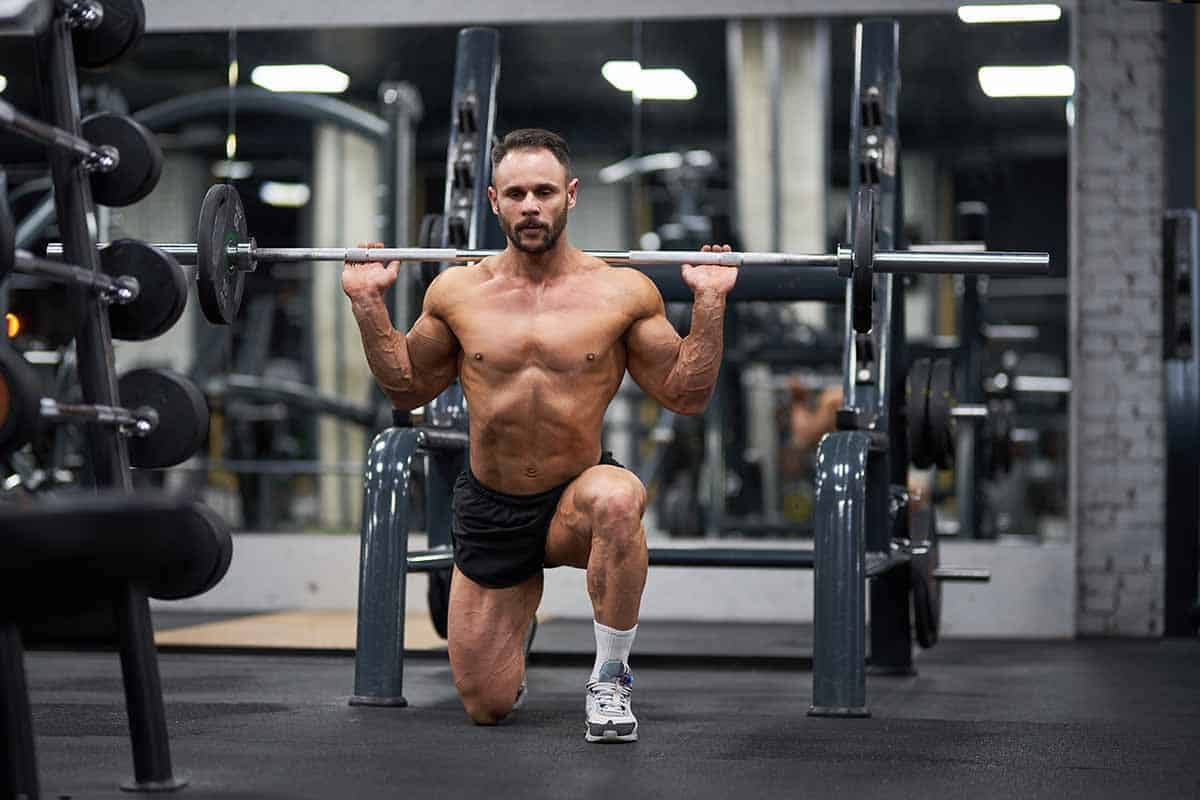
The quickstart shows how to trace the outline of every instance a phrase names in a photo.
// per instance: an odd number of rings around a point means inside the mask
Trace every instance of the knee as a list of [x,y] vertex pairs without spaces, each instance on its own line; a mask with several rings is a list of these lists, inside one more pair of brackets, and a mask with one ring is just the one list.
[[594,499],[593,516],[596,530],[602,535],[629,537],[641,537],[641,521],[646,501],[646,491],[637,479],[631,477],[611,482],[602,488]]
[[462,694],[462,701],[468,716],[475,725],[488,726],[495,725],[501,722],[512,712],[515,696],[506,698],[495,694],[474,693],[476,694]]

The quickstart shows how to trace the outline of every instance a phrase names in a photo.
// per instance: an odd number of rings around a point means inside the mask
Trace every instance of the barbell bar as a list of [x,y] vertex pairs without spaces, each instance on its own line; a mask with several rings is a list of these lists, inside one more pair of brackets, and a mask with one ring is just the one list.
[[[268,263],[316,261],[361,263],[398,261],[404,263],[418,262],[473,263],[503,252],[495,249],[462,250],[449,248],[261,248],[252,240],[226,249],[230,270],[253,272],[259,262]],[[629,251],[585,250],[585,254],[615,266],[679,265],[684,264],[738,267],[773,266],[838,269],[844,271],[852,261],[853,251],[840,246],[834,254],[808,254],[781,252]],[[1041,274],[1049,270],[1049,253],[1023,252],[935,253],[931,252],[877,251],[874,257],[875,271],[902,274],[939,274],[948,272],[950,264],[956,267],[955,272],[989,274],[1030,275]],[[154,243],[155,247],[175,257],[182,266],[197,266],[198,250],[196,243]],[[47,249],[48,257],[62,256],[62,244],[52,242]],[[103,250],[108,244],[101,242],[97,246]]]
[[[471,263],[499,253],[493,250],[438,248],[261,248],[248,230],[244,207],[235,187],[220,183],[209,188],[201,204],[196,243],[154,245],[181,260],[195,262],[199,301],[207,319],[216,324],[232,324],[241,302],[245,273],[254,271],[259,262],[296,262],[309,261],[356,262]],[[874,193],[869,187],[862,187],[856,207],[856,250],[842,246],[830,255],[771,252],[631,251],[592,250],[585,253],[615,266],[642,266],[687,264],[738,267],[792,267],[836,270],[839,276],[854,279],[856,287],[870,286],[874,271],[904,274],[959,272],[998,275],[1036,275],[1049,273],[1049,253],[1009,252],[968,253],[927,251],[874,251]],[[871,291],[854,292],[855,329],[862,334],[871,329]]]

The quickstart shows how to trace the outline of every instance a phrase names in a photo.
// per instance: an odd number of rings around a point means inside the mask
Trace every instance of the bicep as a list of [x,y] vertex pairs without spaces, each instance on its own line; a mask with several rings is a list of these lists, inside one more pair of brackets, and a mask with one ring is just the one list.
[[632,377],[644,390],[661,403],[666,380],[677,360],[682,339],[667,318],[661,297],[657,297],[651,312],[636,320],[631,326],[626,336],[627,367]]
[[432,371],[440,372],[448,368],[453,369],[457,362],[459,343],[447,323],[442,319],[426,310],[420,316],[406,335],[409,357],[416,375]]

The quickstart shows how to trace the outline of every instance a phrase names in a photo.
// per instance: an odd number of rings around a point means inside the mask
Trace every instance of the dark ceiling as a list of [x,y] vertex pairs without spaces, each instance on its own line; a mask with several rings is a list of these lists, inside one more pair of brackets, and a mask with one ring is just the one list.
[[[991,101],[980,92],[974,74],[980,64],[1062,64],[1069,60],[1068,23],[966,26],[952,16],[902,18],[902,139],[906,147],[999,151],[1015,148],[1048,148],[1065,154],[1066,130],[1062,99]],[[536,124],[564,131],[578,151],[609,157],[627,153],[632,143],[633,117],[628,96],[613,89],[600,75],[600,66],[609,59],[631,57],[635,47],[635,24],[624,22],[503,26],[497,130]],[[258,63],[326,62],[350,74],[353,82],[344,98],[373,110],[380,82],[404,79],[418,87],[427,112],[419,131],[421,157],[439,160],[444,147],[457,30],[448,27],[244,32],[235,37],[244,84]],[[728,134],[725,23],[717,21],[642,22],[640,29],[641,61],[650,66],[680,66],[695,80],[700,94],[692,103],[645,102],[641,114],[643,149],[704,146],[725,151]],[[112,86],[134,110],[174,97],[224,85],[230,41],[225,33],[147,35],[133,55],[108,72],[85,74],[83,86]],[[832,129],[837,150],[845,143],[852,75],[854,21],[840,19],[830,22],[833,51]],[[303,126],[242,121],[238,132],[244,155],[304,154],[308,137]],[[0,72],[10,78],[5,98],[23,109],[38,108],[30,43],[0,38]],[[1,153],[25,156],[10,139],[0,139]],[[211,142],[218,154],[222,136]],[[225,119],[213,120],[224,130]]]

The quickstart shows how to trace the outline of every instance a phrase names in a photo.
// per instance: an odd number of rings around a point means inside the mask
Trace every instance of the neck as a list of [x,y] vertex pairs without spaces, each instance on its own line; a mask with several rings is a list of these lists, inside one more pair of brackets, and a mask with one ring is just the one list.
[[505,261],[517,275],[536,282],[544,281],[563,274],[568,270],[569,256],[575,248],[570,244],[564,231],[551,249],[538,253],[529,253],[514,246],[510,240],[502,254]]

